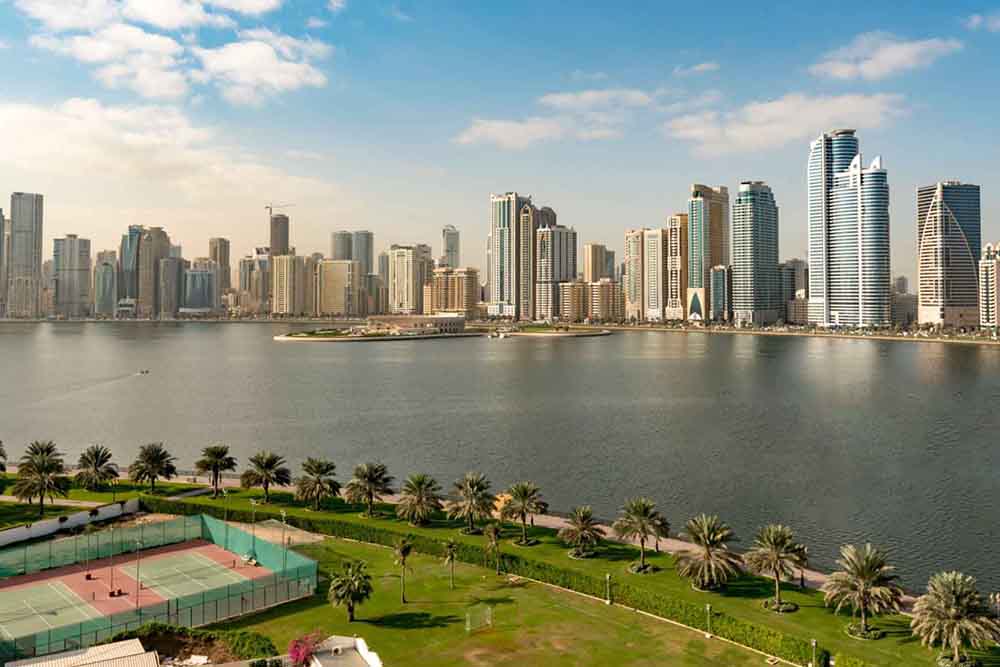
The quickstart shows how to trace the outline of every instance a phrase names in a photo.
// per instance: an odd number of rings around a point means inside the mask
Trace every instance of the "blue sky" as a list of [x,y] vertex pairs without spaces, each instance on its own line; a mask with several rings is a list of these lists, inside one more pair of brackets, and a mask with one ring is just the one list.
[[189,257],[205,254],[210,235],[230,236],[237,256],[266,241],[265,202],[291,202],[292,240],[301,252],[326,251],[333,229],[371,228],[378,250],[392,242],[428,242],[440,251],[440,227],[450,222],[462,231],[464,262],[482,266],[490,192],[516,189],[557,210],[561,223],[576,226],[582,242],[603,242],[620,251],[625,228],[655,225],[684,206],[692,181],[735,188],[741,179],[768,180],[781,208],[781,255],[805,256],[805,164],[809,140],[830,127],[857,126],[866,160],[882,153],[891,176],[894,273],[914,273],[915,187],[949,177],[983,185],[984,240],[996,240],[1000,85],[1000,6],[968,3],[771,4],[749,12],[746,3],[716,3],[710,16],[691,3],[630,3],[618,8],[605,3],[313,0],[0,0],[0,126],[8,131],[0,173],[0,189],[44,192],[47,237],[78,232],[99,248],[114,247],[127,224],[163,224]]

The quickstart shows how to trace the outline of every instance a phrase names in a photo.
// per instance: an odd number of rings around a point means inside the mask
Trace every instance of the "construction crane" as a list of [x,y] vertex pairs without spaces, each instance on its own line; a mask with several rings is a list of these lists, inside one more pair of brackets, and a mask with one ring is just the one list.
[[269,212],[269,220],[273,215],[273,209],[281,209],[286,208],[293,207],[296,205],[288,203],[284,204],[279,204],[267,203],[264,208]]

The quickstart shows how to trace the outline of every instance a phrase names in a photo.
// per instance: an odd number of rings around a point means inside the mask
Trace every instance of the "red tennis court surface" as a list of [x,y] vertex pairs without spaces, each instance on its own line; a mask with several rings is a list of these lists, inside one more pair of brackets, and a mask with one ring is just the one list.
[[[30,598],[31,590],[49,583],[60,582],[102,617],[161,604],[171,599],[240,582],[266,577],[272,573],[264,567],[244,563],[238,556],[204,540],[193,540],[143,551],[139,555],[132,553],[16,577],[0,581],[0,599]],[[38,616],[38,631],[44,630],[48,625],[45,616],[55,615],[56,609],[33,609]],[[141,592],[136,577],[136,570],[142,583]],[[59,602],[64,606],[76,602],[72,600]],[[112,590],[123,593],[112,597]]]

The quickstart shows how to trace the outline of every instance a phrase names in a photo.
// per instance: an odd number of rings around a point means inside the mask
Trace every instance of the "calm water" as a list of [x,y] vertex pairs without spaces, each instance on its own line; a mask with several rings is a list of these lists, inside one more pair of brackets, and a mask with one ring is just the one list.
[[762,521],[782,521],[794,527],[819,565],[830,566],[840,543],[869,539],[892,548],[907,585],[921,585],[933,570],[956,567],[980,577],[982,591],[998,589],[1000,577],[992,552],[1000,535],[997,437],[1000,390],[1000,350],[948,345],[766,337],[631,333],[583,340],[477,339],[369,344],[278,344],[270,338],[290,327],[260,324],[0,324],[0,435],[13,459],[31,439],[54,439],[72,459],[90,442],[104,442],[126,464],[142,443],[163,440],[188,468],[202,446],[215,441],[229,442],[242,460],[262,447],[280,451],[296,464],[308,455],[325,455],[337,461],[343,480],[355,463],[380,458],[398,476],[426,470],[446,484],[467,470],[483,470],[498,487],[523,478],[538,481],[554,510],[588,502],[608,518],[628,495],[645,494],[658,501],[676,529],[695,511],[713,511],[732,523],[747,544]]

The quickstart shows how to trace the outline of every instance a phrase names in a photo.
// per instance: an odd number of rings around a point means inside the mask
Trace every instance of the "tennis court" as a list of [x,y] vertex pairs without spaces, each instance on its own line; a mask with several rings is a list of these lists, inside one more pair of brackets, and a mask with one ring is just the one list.
[[258,567],[243,565],[241,561],[226,552],[222,552],[221,558],[214,559],[199,551],[187,551],[129,563],[118,570],[133,580],[141,582],[142,588],[152,590],[163,599],[175,599],[209,590],[225,588],[238,584],[246,583],[250,577],[242,575],[241,570],[245,570],[248,574],[262,576],[267,573]]
[[102,615],[92,608],[87,603],[60,581],[48,581],[23,587],[0,593],[0,635],[9,640],[13,638],[36,633],[67,625],[81,623],[98,618]]

